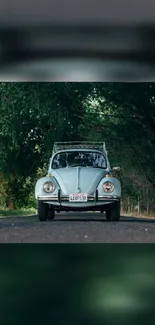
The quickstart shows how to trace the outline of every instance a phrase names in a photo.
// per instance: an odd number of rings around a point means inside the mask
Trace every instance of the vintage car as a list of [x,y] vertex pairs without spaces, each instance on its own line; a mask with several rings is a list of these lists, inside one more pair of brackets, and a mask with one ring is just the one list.
[[40,221],[45,221],[49,219],[54,219],[55,215],[55,211],[95,211],[106,212],[106,219],[109,221],[118,221],[120,217],[121,184],[117,178],[113,176],[113,171],[121,169],[118,167],[111,168],[109,161],[105,143],[97,142],[58,142],[54,144],[47,175],[38,180],[35,187],[35,197],[38,202],[38,215]]

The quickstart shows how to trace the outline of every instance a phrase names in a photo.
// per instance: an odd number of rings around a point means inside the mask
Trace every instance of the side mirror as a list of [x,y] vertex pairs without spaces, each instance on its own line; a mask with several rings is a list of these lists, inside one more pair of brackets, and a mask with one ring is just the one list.
[[116,166],[112,168],[112,171],[120,171],[122,169],[118,166]]

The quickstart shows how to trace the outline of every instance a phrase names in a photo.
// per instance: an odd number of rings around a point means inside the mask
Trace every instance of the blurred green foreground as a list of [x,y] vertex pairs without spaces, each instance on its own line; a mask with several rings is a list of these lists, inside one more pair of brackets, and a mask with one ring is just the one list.
[[59,324],[68,325],[70,324],[109,325],[147,324],[152,325],[155,323],[155,310],[154,306],[155,302],[155,249],[153,245],[66,245],[25,245],[0,245],[0,258],[0,306],[1,310],[0,317],[0,325],[34,324],[41,325]]

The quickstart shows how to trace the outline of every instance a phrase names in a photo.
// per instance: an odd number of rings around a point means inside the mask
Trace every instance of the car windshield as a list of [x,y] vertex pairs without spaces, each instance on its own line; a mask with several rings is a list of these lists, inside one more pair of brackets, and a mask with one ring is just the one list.
[[89,152],[75,151],[73,152],[62,152],[55,155],[53,160],[52,163],[52,169],[56,169],[70,167],[78,167],[76,166],[86,167],[103,168],[103,169],[107,168],[107,164],[106,159],[102,153],[94,152]]

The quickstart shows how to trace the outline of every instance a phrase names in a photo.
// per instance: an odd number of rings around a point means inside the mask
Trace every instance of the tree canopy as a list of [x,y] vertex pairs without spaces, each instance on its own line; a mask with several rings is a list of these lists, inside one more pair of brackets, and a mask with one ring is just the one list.
[[[155,183],[154,163],[155,157],[155,85],[151,83],[77,83],[66,82],[62,83],[0,83],[1,104],[0,114],[0,173],[1,180],[0,193],[0,205],[7,205],[11,202],[15,206],[28,205],[31,197],[32,201],[34,187],[33,186],[39,172],[42,171],[51,154],[54,141],[95,140],[106,141],[110,161],[114,164],[119,164],[123,170],[120,175],[123,187],[123,195],[132,197],[135,205],[139,196],[145,197],[146,190],[154,193]],[[150,199],[154,202],[153,193]]]

